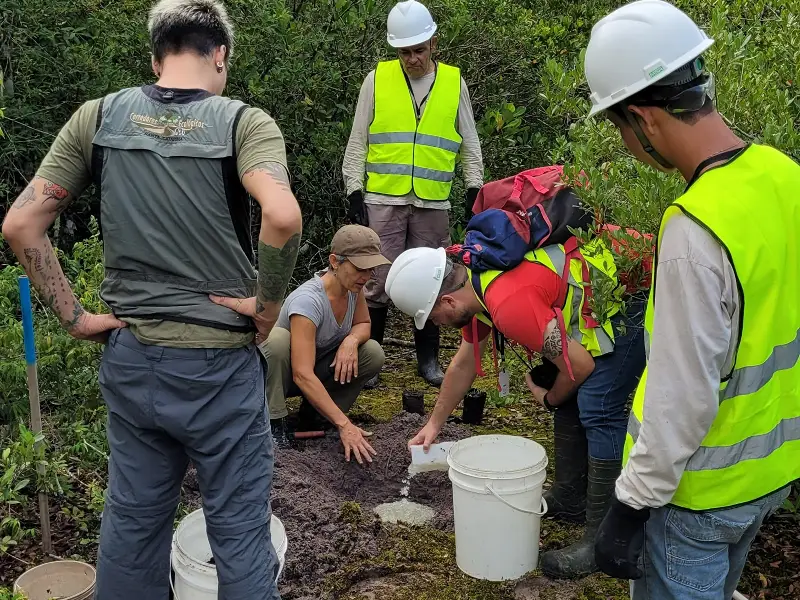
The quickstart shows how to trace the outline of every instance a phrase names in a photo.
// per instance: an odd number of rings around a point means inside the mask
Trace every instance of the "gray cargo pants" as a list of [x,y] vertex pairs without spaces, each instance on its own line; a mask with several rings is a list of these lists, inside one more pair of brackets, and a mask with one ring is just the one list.
[[99,376],[100,387],[108,410],[107,434],[110,448],[109,480],[101,526],[95,600],[166,600],[169,596],[170,556],[174,517],[188,460],[196,466],[209,538],[217,569],[219,600],[280,600],[275,581],[279,564],[269,536],[270,498],[274,458],[265,400],[263,367],[257,348],[253,344],[237,349],[179,349],[141,344],[128,329],[114,330],[103,353]]

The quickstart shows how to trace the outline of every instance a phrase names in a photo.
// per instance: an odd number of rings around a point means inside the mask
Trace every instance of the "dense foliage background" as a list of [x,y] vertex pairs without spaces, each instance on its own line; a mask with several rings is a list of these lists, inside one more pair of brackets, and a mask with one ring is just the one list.
[[[683,183],[678,177],[661,175],[629,159],[608,123],[586,120],[588,91],[583,79],[582,56],[593,22],[620,3],[612,0],[432,0],[428,4],[440,26],[439,59],[460,66],[470,89],[483,150],[487,180],[506,176],[525,168],[561,162],[584,168],[594,185],[587,198],[605,219],[653,233],[664,205],[681,193]],[[227,0],[227,5],[237,27],[237,46],[227,93],[268,111],[277,120],[285,137],[294,189],[304,211],[304,242],[295,285],[321,264],[332,232],[342,224],[346,209],[341,174],[342,158],[361,81],[377,60],[391,56],[383,28],[392,0]],[[53,493],[62,516],[58,525],[76,533],[92,555],[105,483],[106,442],[96,377],[100,346],[73,341],[48,312],[37,306],[36,325],[47,454],[34,448],[34,438],[25,427],[28,413],[16,276],[21,272],[8,248],[0,240],[0,558],[34,535],[37,520],[30,501],[41,487]],[[0,0],[0,74],[3,78],[0,112],[0,217],[31,177],[59,129],[80,103],[126,86],[152,82],[145,24],[149,0]],[[800,45],[797,41],[800,0],[680,0],[676,3],[702,24],[716,42],[707,55],[717,78],[718,104],[730,125],[745,138],[775,145],[800,160]],[[92,190],[63,213],[51,233],[71,282],[87,309],[103,310],[96,292],[102,277],[102,244],[95,219],[100,215]],[[798,597],[778,565],[774,571],[749,571],[746,590],[767,592],[767,597]],[[797,514],[800,503],[797,499],[785,514]],[[46,474],[37,476],[35,466],[43,460]],[[456,198],[464,191],[460,183],[453,189]]]

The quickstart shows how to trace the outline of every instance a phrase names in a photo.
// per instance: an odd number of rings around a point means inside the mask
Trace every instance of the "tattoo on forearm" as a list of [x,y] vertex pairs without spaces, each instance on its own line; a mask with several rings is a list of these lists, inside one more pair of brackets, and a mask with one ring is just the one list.
[[264,311],[264,304],[280,302],[283,298],[295,265],[302,234],[298,233],[288,239],[282,248],[276,248],[259,240],[258,249],[258,287],[256,312]]
[[551,332],[545,336],[542,351],[542,353],[547,359],[552,361],[562,355],[563,349],[561,331],[557,321],[555,326]]
[[27,263],[27,271],[40,298],[48,308],[54,311],[63,326],[69,329],[76,325],[85,311],[67,284],[62,272],[59,278],[60,268],[57,261],[53,261],[54,256],[52,247],[48,241],[44,249],[33,247],[23,248],[23,255]]
[[291,193],[289,178],[285,168],[280,163],[272,162],[264,162],[259,164],[245,173],[245,177],[252,177],[257,173],[265,173],[283,190]]

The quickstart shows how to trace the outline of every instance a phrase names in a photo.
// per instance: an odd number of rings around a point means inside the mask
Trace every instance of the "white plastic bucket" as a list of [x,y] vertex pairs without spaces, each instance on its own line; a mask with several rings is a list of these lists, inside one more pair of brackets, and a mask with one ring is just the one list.
[[31,600],[48,600],[55,597],[65,600],[89,600],[94,594],[96,579],[96,571],[91,565],[77,561],[64,560],[46,563],[36,566],[22,574],[15,582],[14,591],[23,593]]
[[[174,575],[173,591],[176,600],[217,600],[218,581],[216,567],[208,562],[212,557],[212,551],[208,540],[203,510],[201,508],[187,515],[179,524],[173,536],[171,559]],[[270,524],[271,539],[279,560],[279,569],[276,582],[280,576],[283,569],[288,542],[284,526],[273,513]]]
[[457,566],[465,573],[475,578],[492,581],[500,581],[516,579],[537,568],[541,519],[548,509],[542,494],[542,488],[546,475],[547,457],[544,448],[538,443],[518,436],[500,435],[483,435],[464,439],[453,445],[448,455],[449,477],[453,484],[453,500]]

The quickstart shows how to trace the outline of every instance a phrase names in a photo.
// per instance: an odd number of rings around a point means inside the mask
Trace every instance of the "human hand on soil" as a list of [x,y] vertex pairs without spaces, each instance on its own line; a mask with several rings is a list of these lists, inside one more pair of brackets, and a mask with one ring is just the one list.
[[544,406],[544,398],[548,391],[548,390],[536,385],[534,383],[530,374],[526,373],[525,377],[526,383],[532,394],[535,401],[542,406]]
[[363,459],[366,459],[371,464],[372,458],[369,454],[376,455],[378,454],[366,440],[365,437],[372,434],[356,426],[352,422],[348,422],[339,429],[340,439],[345,451],[345,458],[348,463],[352,452],[359,464],[363,465]]
[[334,379],[342,384],[350,383],[352,379],[358,377],[358,339],[353,336],[349,335],[341,342],[334,359],[330,366],[335,368]]
[[419,431],[415,437],[411,439],[408,443],[409,448],[416,445],[422,445],[425,453],[429,451],[431,445],[438,435],[441,428],[429,420],[427,424]]

